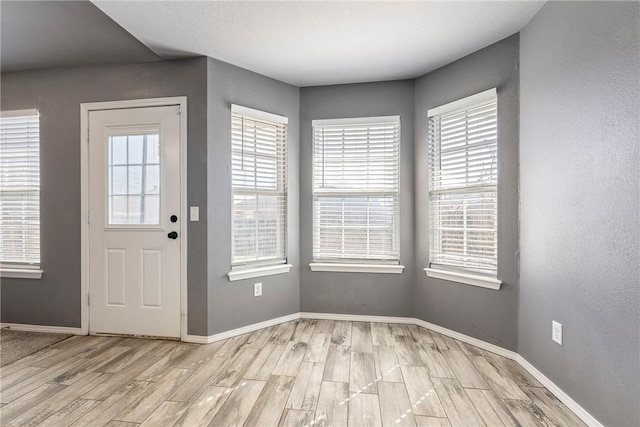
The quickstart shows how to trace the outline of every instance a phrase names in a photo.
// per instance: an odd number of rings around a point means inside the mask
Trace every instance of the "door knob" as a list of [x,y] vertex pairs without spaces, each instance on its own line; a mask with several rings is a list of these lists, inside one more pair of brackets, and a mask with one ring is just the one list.
[[171,232],[167,234],[168,238],[173,239],[177,239],[178,235],[178,233],[174,231]]

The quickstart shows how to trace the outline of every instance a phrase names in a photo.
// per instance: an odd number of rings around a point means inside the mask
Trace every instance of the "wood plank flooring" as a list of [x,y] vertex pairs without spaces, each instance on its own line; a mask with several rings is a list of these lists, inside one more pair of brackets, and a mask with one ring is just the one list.
[[107,426],[111,427],[162,426],[426,426],[583,426],[582,421],[515,362],[417,326],[396,324],[317,320],[297,320],[207,345],[129,338],[75,336],[0,369],[0,426]]

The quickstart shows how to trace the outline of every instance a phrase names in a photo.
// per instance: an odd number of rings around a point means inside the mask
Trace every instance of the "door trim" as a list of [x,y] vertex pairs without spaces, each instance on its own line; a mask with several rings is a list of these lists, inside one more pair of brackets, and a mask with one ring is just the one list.
[[180,259],[181,265],[180,288],[180,338],[183,342],[187,336],[188,309],[187,304],[187,225],[188,220],[187,203],[187,96],[170,97],[87,103],[80,103],[80,111],[81,135],[80,139],[81,151],[81,292],[80,296],[81,306],[81,334],[85,335],[89,333],[89,204],[89,113],[92,111],[165,106],[176,106],[180,108],[180,162],[181,174],[180,215],[185,220],[180,222]]

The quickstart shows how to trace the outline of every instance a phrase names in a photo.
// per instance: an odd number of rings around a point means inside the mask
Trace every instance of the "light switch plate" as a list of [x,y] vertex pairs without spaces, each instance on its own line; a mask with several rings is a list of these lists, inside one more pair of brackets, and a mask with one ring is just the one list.
[[256,283],[254,283],[254,295],[255,297],[262,296],[262,283],[260,282]]
[[190,207],[190,221],[199,221],[199,207],[197,206],[194,206]]

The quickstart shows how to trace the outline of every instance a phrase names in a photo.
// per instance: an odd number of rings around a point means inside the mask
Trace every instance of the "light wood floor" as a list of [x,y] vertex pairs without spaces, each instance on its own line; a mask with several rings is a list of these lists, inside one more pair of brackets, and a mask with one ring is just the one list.
[[515,362],[417,326],[395,324],[316,320],[300,320],[279,325],[205,346],[178,342],[129,338],[76,336],[0,369],[0,425],[5,426],[108,426],[112,427],[157,426],[428,426],[515,426],[584,425],[577,417]]

